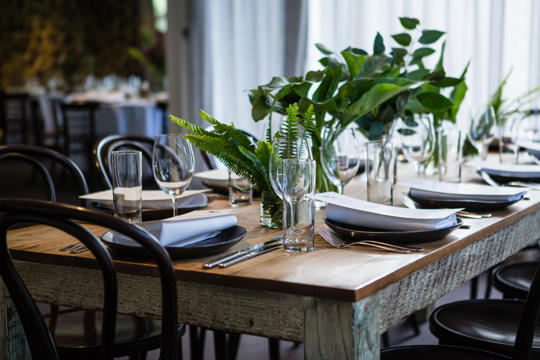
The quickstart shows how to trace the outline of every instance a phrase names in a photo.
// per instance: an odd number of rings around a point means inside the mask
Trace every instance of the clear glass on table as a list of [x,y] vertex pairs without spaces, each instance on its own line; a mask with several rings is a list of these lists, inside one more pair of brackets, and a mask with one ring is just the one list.
[[113,192],[113,207],[114,215],[120,217],[133,224],[138,224],[142,222],[142,154],[140,151],[128,150],[120,150],[111,152],[111,161]]

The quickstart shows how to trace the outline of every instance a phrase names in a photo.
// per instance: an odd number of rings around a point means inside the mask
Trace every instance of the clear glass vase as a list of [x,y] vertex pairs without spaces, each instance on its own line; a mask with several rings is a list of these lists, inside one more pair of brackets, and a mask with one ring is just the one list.
[[269,228],[275,228],[282,229],[282,200],[277,197],[273,192],[267,191],[262,191],[261,195],[260,212],[260,220],[261,226]]

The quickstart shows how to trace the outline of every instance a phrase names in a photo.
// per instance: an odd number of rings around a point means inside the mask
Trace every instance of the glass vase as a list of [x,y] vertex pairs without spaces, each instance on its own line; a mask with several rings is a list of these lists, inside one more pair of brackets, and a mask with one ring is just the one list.
[[260,212],[260,220],[261,226],[269,228],[282,229],[282,200],[277,197],[273,192],[269,191],[262,191],[261,195]]

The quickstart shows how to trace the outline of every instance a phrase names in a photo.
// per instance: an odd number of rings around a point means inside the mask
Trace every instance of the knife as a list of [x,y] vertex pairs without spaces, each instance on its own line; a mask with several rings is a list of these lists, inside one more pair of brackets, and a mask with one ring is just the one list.
[[282,247],[282,243],[277,243],[279,244],[270,244],[260,248],[252,251],[228,261],[220,263],[219,266],[221,268],[225,268],[252,258],[277,249]]
[[215,259],[207,263],[203,264],[203,269],[209,269],[217,266],[221,264],[254,251],[264,247],[270,244],[273,244],[277,242],[282,240],[282,235],[280,235],[275,237],[270,240],[254,245],[242,250],[237,251]]

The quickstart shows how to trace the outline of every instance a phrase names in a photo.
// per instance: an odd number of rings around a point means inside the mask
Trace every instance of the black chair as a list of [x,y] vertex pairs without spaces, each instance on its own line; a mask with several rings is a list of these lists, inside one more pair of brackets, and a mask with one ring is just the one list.
[[6,144],[8,140],[8,135],[12,136],[16,133],[18,134],[21,142],[27,144],[29,139],[28,126],[29,98],[30,98],[27,93],[0,93],[0,144]]
[[100,175],[102,185],[112,190],[112,177],[111,179],[112,169],[111,164],[112,152],[118,150],[137,150],[142,152],[143,157],[146,161],[146,167],[143,167],[143,187],[147,188],[151,187],[155,188],[156,186],[152,173],[152,155],[154,140],[148,137],[136,135],[111,135],[102,138],[95,143],[92,152],[93,163],[95,168]]
[[86,103],[61,103],[62,127],[61,131],[63,146],[63,152],[66,156],[71,157],[75,155],[82,155],[83,159],[87,159],[89,168],[91,168],[92,160],[92,148],[97,139],[96,136],[96,113],[100,105],[95,102],[88,102]]
[[502,293],[504,298],[526,299],[529,290],[532,282],[533,281],[536,268],[540,265],[540,261],[524,261],[522,262],[514,262],[497,266],[494,270],[492,275],[494,287]]
[[539,354],[537,352],[540,341],[535,335],[540,307],[540,271],[537,269],[526,301],[520,300],[468,300],[447,304],[435,309],[430,318],[430,330],[439,339],[441,346],[417,346],[385,349],[381,353],[381,359],[385,360],[400,359],[507,359],[522,360],[532,358],[537,359]]
[[[67,187],[73,193],[73,197],[81,206],[89,207],[89,202],[86,200],[78,199],[78,195],[88,194],[88,185],[82,172],[78,166],[71,160],[65,156],[55,151],[46,148],[30,145],[24,145],[15,144],[0,146],[0,160],[5,161],[14,161],[23,162],[31,165],[44,178],[48,193],[47,199],[55,202],[58,194],[58,189],[62,188],[65,194]],[[13,186],[23,187],[19,193],[22,195],[16,197],[34,197],[35,193],[29,190],[15,172],[17,169],[12,168],[10,172],[5,172],[10,174],[9,183],[11,185],[9,190],[12,195],[14,191]],[[33,174],[27,174],[30,179]]]
[[[97,211],[74,206],[43,201],[27,200],[0,199],[0,212],[5,213],[0,219],[0,273],[13,300],[21,321],[33,359],[111,359],[115,356],[126,355],[119,352],[130,343],[115,343],[115,330],[119,328],[117,324],[117,283],[115,266],[107,250],[98,238],[77,222],[91,223],[113,229],[130,237],[142,246],[156,262],[159,270],[162,290],[162,309],[161,333],[146,341],[146,345],[156,348],[161,347],[161,359],[174,359],[178,357],[178,348],[179,344],[177,316],[177,300],[176,281],[172,262],[166,250],[148,233],[118,218]],[[94,346],[85,348],[78,346],[63,346],[51,333],[12,262],[7,244],[7,231],[11,226],[28,222],[48,225],[59,229],[75,237],[85,244],[95,256],[103,274],[104,288],[104,300],[101,331]],[[61,314],[57,318],[59,324]]]

